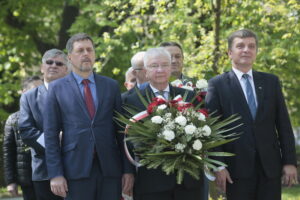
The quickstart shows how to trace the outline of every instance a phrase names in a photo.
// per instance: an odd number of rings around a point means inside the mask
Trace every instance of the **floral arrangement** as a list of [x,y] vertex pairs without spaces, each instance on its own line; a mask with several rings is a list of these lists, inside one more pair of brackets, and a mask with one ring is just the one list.
[[197,82],[202,87],[197,88],[198,93],[193,97],[191,101],[187,102],[188,90],[183,97],[179,95],[172,100],[168,101],[161,96],[145,99],[141,95],[137,90],[140,99],[148,110],[137,113],[133,108],[125,107],[129,115],[118,114],[116,120],[122,124],[126,124],[126,128],[124,132],[127,134],[126,141],[130,141],[133,145],[135,154],[139,159],[139,163],[130,157],[131,162],[138,166],[143,165],[150,169],[160,167],[166,174],[177,173],[177,183],[181,183],[185,173],[189,174],[196,179],[199,179],[199,176],[204,170],[206,174],[210,174],[210,168],[215,170],[220,166],[227,166],[223,163],[209,157],[212,156],[233,156],[233,154],[224,152],[217,152],[209,151],[213,148],[237,139],[237,134],[224,135],[221,133],[228,131],[225,127],[229,124],[239,119],[237,116],[233,116],[220,122],[219,117],[209,117],[207,110],[203,106],[203,101],[201,96],[204,93],[199,90],[203,89],[204,82]]

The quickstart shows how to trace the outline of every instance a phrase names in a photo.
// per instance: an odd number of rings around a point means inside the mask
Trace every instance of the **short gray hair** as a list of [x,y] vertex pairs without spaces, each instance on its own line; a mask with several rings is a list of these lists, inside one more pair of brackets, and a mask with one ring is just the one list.
[[171,56],[169,52],[162,47],[158,47],[156,48],[151,48],[146,51],[144,57],[144,66],[147,67],[147,63],[150,58],[156,56],[166,56],[168,59],[170,64],[171,62]]
[[88,34],[84,33],[78,33],[74,35],[67,41],[66,48],[69,54],[70,53],[71,53],[73,49],[73,44],[78,41],[86,40],[90,40],[94,48],[94,43],[92,39]]
[[42,58],[42,62],[45,63],[46,61],[47,60],[51,58],[58,57],[59,57],[63,58],[64,62],[64,63],[67,67],[68,63],[68,60],[66,54],[62,51],[58,49],[49,49],[51,50],[47,50],[44,54]]
[[137,64],[139,61],[143,62],[144,54],[145,56],[145,51],[141,51],[137,53],[131,58],[131,65],[133,69],[136,69],[137,68]]
[[125,81],[129,81],[127,80],[129,75],[129,74],[133,72],[134,68],[133,70],[133,67],[129,67],[126,72],[125,75]]

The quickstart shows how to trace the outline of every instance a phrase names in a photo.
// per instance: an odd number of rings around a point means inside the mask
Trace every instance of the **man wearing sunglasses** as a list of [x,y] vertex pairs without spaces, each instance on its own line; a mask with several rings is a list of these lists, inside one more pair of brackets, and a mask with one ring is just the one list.
[[46,97],[49,83],[66,75],[68,71],[67,62],[67,58],[65,54],[60,50],[56,49],[52,49],[45,52],[42,59],[41,73],[43,74],[44,84],[25,93],[21,96],[20,105],[20,114],[19,123],[20,135],[24,143],[28,145],[31,149],[32,161],[32,178],[34,186],[36,192],[37,200],[61,200],[62,198],[53,194],[50,189],[50,184],[47,171],[45,156],[44,136],[43,123],[43,109],[45,102]]

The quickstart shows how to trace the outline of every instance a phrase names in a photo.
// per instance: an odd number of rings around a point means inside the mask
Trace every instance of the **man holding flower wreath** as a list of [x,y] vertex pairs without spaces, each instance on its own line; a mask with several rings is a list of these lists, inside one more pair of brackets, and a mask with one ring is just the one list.
[[[176,174],[172,174],[168,175],[160,169],[148,169],[144,166],[137,168],[137,174],[135,184],[135,200],[142,200],[198,200],[202,199],[203,189],[203,179],[201,176],[200,180],[196,180],[189,175],[185,175],[182,184],[176,184]],[[147,98],[147,94],[158,97],[160,96],[167,100],[175,97],[178,95],[184,96],[187,91],[181,88],[172,87],[169,83],[169,79],[171,75],[171,56],[164,48],[153,48],[148,50],[147,50],[144,56],[144,64],[146,68],[146,76],[149,81],[149,85],[144,89],[139,92],[145,98]],[[130,95],[125,97],[122,102],[126,105],[131,105],[137,108],[141,111],[143,111],[147,109],[141,100],[138,93],[135,92]],[[193,98],[193,92],[188,92],[187,100]],[[166,139],[171,139],[172,134],[168,135],[165,135]]]

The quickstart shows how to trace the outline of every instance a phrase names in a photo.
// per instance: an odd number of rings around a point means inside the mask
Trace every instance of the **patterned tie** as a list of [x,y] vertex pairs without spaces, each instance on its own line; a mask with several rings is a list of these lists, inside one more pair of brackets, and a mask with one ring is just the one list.
[[166,100],[164,93],[166,92],[159,90],[161,91],[157,91],[156,93],[158,97],[159,95],[165,98]]
[[255,119],[256,113],[256,108],[257,108],[254,95],[253,90],[251,84],[249,80],[249,75],[247,74],[243,74],[242,76],[245,80],[246,92],[248,103],[248,104],[251,114],[253,118],[254,119]]
[[83,81],[82,79],[82,82],[84,86],[84,97],[85,101],[89,114],[91,118],[92,119],[93,119],[95,112],[95,108],[93,99],[92,94],[90,89],[89,84],[90,81],[88,79],[84,79]]

